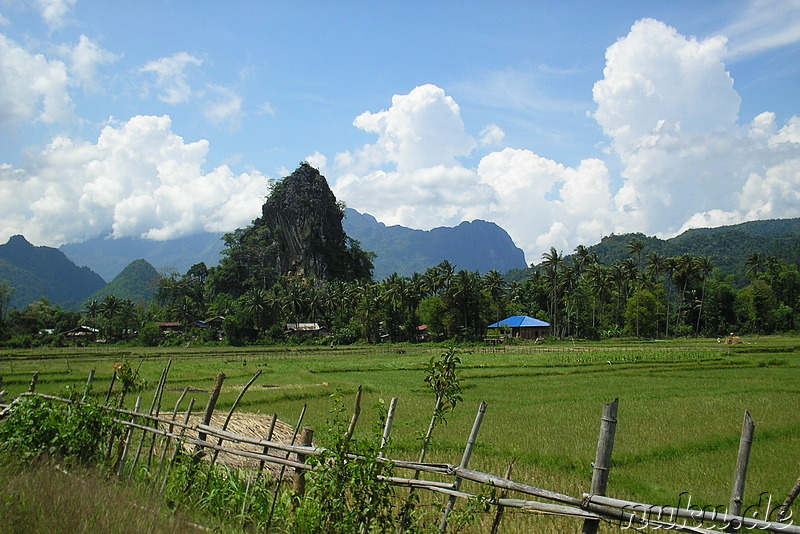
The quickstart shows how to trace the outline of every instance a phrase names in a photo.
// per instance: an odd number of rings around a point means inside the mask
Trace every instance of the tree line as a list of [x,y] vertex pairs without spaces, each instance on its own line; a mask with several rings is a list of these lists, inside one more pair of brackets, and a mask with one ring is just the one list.
[[486,326],[513,315],[529,315],[550,323],[555,338],[599,339],[613,337],[662,338],[675,336],[761,334],[795,331],[800,323],[800,276],[799,266],[756,253],[746,260],[749,284],[737,289],[731,276],[723,276],[709,257],[686,254],[667,258],[656,252],[645,253],[642,241],[634,237],[627,244],[628,258],[605,265],[584,246],[578,246],[569,258],[552,247],[524,281],[507,281],[497,270],[483,274],[456,268],[449,260],[409,277],[394,274],[379,282],[363,279],[321,280],[311,277],[279,276],[259,266],[257,257],[236,258],[234,246],[219,265],[208,269],[203,263],[194,265],[185,274],[173,273],[161,279],[155,299],[146,305],[109,295],[100,301],[88,301],[81,312],[67,312],[43,299],[22,310],[6,311],[11,289],[0,284],[0,341],[9,346],[30,346],[41,342],[64,343],[63,332],[82,324],[96,328],[101,339],[156,344],[165,342],[158,322],[173,321],[185,326],[197,320],[224,316],[224,331],[187,330],[185,335],[211,342],[221,336],[230,344],[298,342],[306,338],[291,338],[286,328],[289,323],[318,323],[327,334],[323,342],[338,344],[439,340],[478,341],[486,335]]

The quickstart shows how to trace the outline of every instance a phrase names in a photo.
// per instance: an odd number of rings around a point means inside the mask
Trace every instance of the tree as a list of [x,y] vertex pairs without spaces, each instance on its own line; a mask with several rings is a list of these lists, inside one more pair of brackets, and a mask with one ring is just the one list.
[[542,262],[541,264],[545,271],[545,277],[549,284],[550,289],[548,310],[552,323],[552,330],[555,336],[559,337],[558,310],[558,292],[560,268],[563,264],[563,255],[557,251],[554,247],[550,247],[550,251],[542,254]]
[[[641,271],[641,254],[644,247],[644,243],[641,239],[635,238],[628,242],[626,247],[629,254],[634,254],[637,259],[637,277],[636,298],[638,299],[640,286],[638,273]],[[640,333],[639,314],[638,316],[639,307],[637,302],[636,309],[637,313],[636,318],[636,337],[639,337]]]
[[706,290],[706,282],[708,277],[714,269],[714,263],[707,255],[697,258],[696,264],[697,270],[700,277],[701,287],[701,293],[700,302],[697,320],[696,333],[700,334],[700,327]]

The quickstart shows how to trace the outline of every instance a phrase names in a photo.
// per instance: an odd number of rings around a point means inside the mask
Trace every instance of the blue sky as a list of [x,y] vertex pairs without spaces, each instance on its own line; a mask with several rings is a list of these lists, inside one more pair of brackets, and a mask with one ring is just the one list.
[[281,178],[306,159],[323,171],[339,200],[386,223],[425,229],[478,218],[500,223],[534,263],[552,246],[569,253],[577,244],[593,244],[606,234],[638,231],[666,238],[688,228],[800,215],[800,1],[657,2],[116,2],[77,0],[0,1],[0,242],[20,232],[37,245],[55,246],[100,235],[169,239],[202,231],[231,231],[258,216],[271,179]]

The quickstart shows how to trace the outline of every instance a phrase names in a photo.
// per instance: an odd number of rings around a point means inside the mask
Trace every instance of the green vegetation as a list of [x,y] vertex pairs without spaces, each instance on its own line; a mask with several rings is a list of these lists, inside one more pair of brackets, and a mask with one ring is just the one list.
[[[593,343],[568,342],[510,346],[500,353],[462,346],[457,354],[461,402],[447,414],[447,424],[438,426],[430,445],[428,461],[459,462],[479,401],[486,401],[489,406],[470,467],[499,475],[516,458],[512,479],[576,496],[589,488],[602,404],[619,396],[620,410],[609,487],[610,496],[660,504],[675,504],[685,491],[697,505],[726,505],[729,499],[744,410],[749,410],[757,424],[746,491],[746,507],[757,502],[762,491],[781,502],[800,474],[794,460],[800,452],[799,386],[800,342],[796,337],[751,337],[743,337],[740,345],[725,345],[713,339],[688,339],[654,342],[609,341]],[[381,345],[332,348],[306,347],[216,347],[143,349],[113,348],[10,350],[0,353],[0,374],[11,397],[27,389],[34,371],[40,373],[37,391],[61,394],[67,384],[79,389],[91,369],[97,369],[93,398],[104,401],[115,362],[129,361],[134,368],[142,361],[140,377],[148,386],[140,393],[148,400],[168,360],[173,360],[163,406],[171,406],[185,387],[190,387],[198,411],[203,410],[215,375],[224,371],[228,377],[216,409],[227,411],[243,386],[258,369],[263,373],[241,402],[239,411],[273,414],[293,424],[305,403],[309,406],[304,423],[318,429],[330,425],[331,395],[339,396],[348,408],[358,386],[363,386],[363,406],[373,406],[396,395],[399,401],[388,458],[417,460],[434,401],[424,379],[431,373],[431,357],[442,353],[443,347],[427,345]],[[557,532],[577,529],[575,522],[509,512],[501,532]],[[374,444],[370,423],[380,420],[380,414],[365,414],[353,438]],[[423,494],[419,513],[436,523],[439,499]],[[493,514],[480,512],[473,532],[487,532]],[[478,494],[481,489],[466,483],[463,490]]]

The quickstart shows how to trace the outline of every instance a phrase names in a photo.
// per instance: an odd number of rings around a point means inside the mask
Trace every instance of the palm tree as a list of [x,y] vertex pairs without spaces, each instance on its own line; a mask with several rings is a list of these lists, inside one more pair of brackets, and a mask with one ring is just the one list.
[[[635,254],[637,259],[637,274],[641,271],[641,256],[644,246],[644,242],[640,239],[634,238],[625,246],[629,254]],[[639,304],[639,292],[641,287],[638,281],[639,277],[637,275],[636,299],[636,336],[639,337],[640,333],[640,323],[639,319],[640,315]]]
[[549,283],[550,288],[549,305],[549,313],[553,324],[552,329],[554,335],[558,336],[558,297],[559,269],[563,264],[563,255],[558,252],[554,247],[550,247],[550,251],[542,254],[542,265],[545,270],[545,277]]
[[697,263],[696,258],[689,253],[685,253],[676,259],[676,266],[675,273],[678,281],[682,287],[680,295],[678,314],[678,324],[680,325],[684,312],[687,289],[690,281],[697,273]]
[[703,306],[705,298],[706,282],[708,276],[713,270],[715,266],[712,260],[707,256],[698,257],[696,264],[698,273],[700,276],[702,286],[700,303],[697,321],[696,332],[698,335],[700,331],[700,324],[703,310]]
[[748,259],[746,260],[745,264],[748,268],[747,273],[750,277],[756,278],[758,274],[765,272],[766,268],[766,261],[765,257],[761,254],[756,252],[749,255]]
[[500,272],[496,270],[490,270],[482,279],[484,289],[490,300],[490,304],[496,309],[496,320],[499,321],[503,306],[501,308],[501,297],[504,295],[507,285]]
[[665,336],[669,336],[669,323],[670,307],[672,283],[676,268],[676,258],[672,257],[663,260],[662,265],[662,272],[667,274],[667,291],[666,311],[665,332]]

